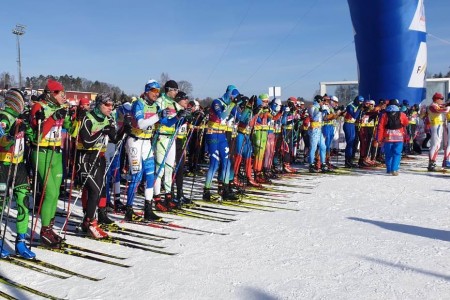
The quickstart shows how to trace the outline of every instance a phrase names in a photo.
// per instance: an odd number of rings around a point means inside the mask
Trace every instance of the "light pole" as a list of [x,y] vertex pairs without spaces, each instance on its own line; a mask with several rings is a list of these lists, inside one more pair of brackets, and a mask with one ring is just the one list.
[[15,28],[13,29],[12,33],[16,35],[17,41],[18,59],[17,58],[18,68],[19,84],[19,88],[22,88],[22,81],[21,62],[20,42],[20,41],[19,37],[24,34],[25,34],[25,25],[17,24]]

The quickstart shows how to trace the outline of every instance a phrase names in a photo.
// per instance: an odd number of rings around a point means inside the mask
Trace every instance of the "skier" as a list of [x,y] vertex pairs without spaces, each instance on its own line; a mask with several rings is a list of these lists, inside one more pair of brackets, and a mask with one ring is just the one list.
[[242,96],[234,85],[229,85],[226,90],[223,96],[214,100],[211,105],[209,112],[208,128],[206,132],[206,139],[207,149],[210,159],[210,163],[205,182],[203,194],[203,199],[207,201],[212,201],[213,199],[210,191],[214,174],[221,164],[221,171],[218,175],[218,193],[220,197],[215,199],[232,200],[237,200],[238,198],[231,190],[229,186],[228,176],[230,165],[228,156],[229,154],[229,146],[225,135],[226,125],[226,120],[230,114],[234,115],[236,108]]
[[41,244],[48,247],[59,247],[63,239],[53,231],[54,219],[56,211],[62,179],[62,169],[61,132],[62,126],[70,131],[72,125],[70,117],[68,113],[63,85],[59,82],[49,79],[44,89],[44,93],[40,97],[40,101],[35,103],[31,110],[31,125],[34,134],[32,138],[32,153],[31,157],[33,166],[37,170],[43,196],[43,202],[35,201],[41,208],[41,229],[40,234],[41,240]]
[[[173,199],[171,191],[173,173],[175,165],[176,146],[175,139],[181,125],[188,113],[184,108],[174,100],[178,92],[178,84],[173,80],[168,80],[164,86],[164,91],[156,101],[159,108],[165,112],[164,118],[157,124],[156,149],[156,172],[160,172],[157,175],[154,186],[154,194],[153,199],[157,210],[164,212],[169,211],[177,206]],[[161,188],[163,175],[164,177],[164,183],[165,197],[163,202],[161,198]]]
[[354,151],[356,136],[356,127],[355,123],[359,118],[361,105],[364,100],[363,96],[356,96],[353,101],[353,102],[346,106],[346,112],[344,116],[344,123],[343,128],[345,136],[346,141],[345,156],[345,167],[350,168],[358,167],[353,162]]
[[325,101],[325,105],[322,106],[323,114],[323,118],[324,120],[322,128],[322,132],[325,139],[326,153],[325,163],[329,169],[335,168],[331,163],[331,144],[333,141],[335,134],[336,123],[336,119],[340,116],[341,112],[340,110],[334,109],[337,107],[339,99],[335,95],[330,97],[324,97]]
[[[324,103],[323,97],[317,94],[314,98],[314,104],[310,107],[308,112],[310,117],[310,127],[308,131],[310,141],[309,164],[309,172],[317,172],[319,169],[323,172],[328,172],[329,170],[327,165],[325,162],[326,157],[326,152],[325,139],[322,130],[323,117],[324,113],[328,113],[328,107]],[[317,148],[319,152],[320,162],[317,162],[317,165],[314,165],[314,162],[316,150]]]
[[358,167],[371,167],[375,164],[371,163],[369,149],[371,148],[371,144],[377,120],[378,111],[375,108],[375,101],[366,99],[363,103],[361,110],[360,117],[358,121],[358,132],[360,144],[360,157],[358,163]]
[[[106,207],[105,173],[106,169],[106,162],[105,155],[108,139],[114,142],[116,138],[116,132],[115,123],[111,116],[113,105],[112,97],[107,93],[97,95],[95,101],[96,105],[94,109],[86,114],[81,124],[79,134],[79,140],[77,144],[77,173],[80,178],[80,182],[84,184],[87,194],[86,210],[82,225],[82,230],[90,234],[92,237],[101,239],[109,236],[98,226],[98,223],[110,224],[114,222],[108,217]],[[95,212],[98,206],[98,221],[95,217]]]
[[449,111],[450,107],[444,105],[444,99],[443,95],[439,93],[435,93],[432,98],[433,102],[428,108],[428,117],[430,121],[431,129],[431,136],[430,143],[429,158],[428,171],[436,171],[436,162],[439,150],[441,146],[443,131],[443,126],[446,121],[446,115]]
[[[0,111],[0,192],[2,193],[0,201],[0,214],[4,213],[4,209],[6,205],[6,201],[11,200],[12,196],[7,198],[10,187],[13,188],[13,195],[17,205],[16,228],[16,233],[15,250],[16,254],[28,259],[32,259],[36,257],[35,253],[30,250],[26,245],[26,236],[28,228],[29,216],[28,198],[29,194],[29,188],[27,172],[23,159],[25,143],[25,131],[27,128],[23,114],[25,105],[24,101],[24,97],[21,91],[17,89],[10,89],[5,93],[4,109]],[[4,247],[3,240],[0,239],[1,257],[7,257],[9,254]]]
[[153,212],[152,202],[153,200],[153,188],[155,180],[155,164],[151,138],[152,138],[155,124],[159,121],[161,116],[165,114],[165,111],[161,111],[156,103],[158,97],[160,92],[160,84],[154,80],[149,80],[144,87],[144,93],[132,103],[131,114],[131,130],[128,138],[126,142],[126,150],[130,167],[131,178],[128,185],[127,196],[126,211],[124,220],[129,221],[142,219],[133,211],[133,206],[135,194],[144,174],[146,182],[144,209],[144,220],[156,220],[161,218]]
[[283,113],[281,110],[282,105],[281,103],[281,99],[275,97],[269,104],[268,109],[269,107],[270,114],[268,120],[268,130],[267,143],[264,155],[264,165],[263,167],[264,171],[264,175],[269,178],[276,179],[279,177],[273,172],[272,168],[274,159],[276,142],[276,135],[275,133],[277,121],[280,120]]
[[386,168],[386,173],[387,173],[397,177],[400,164],[403,146],[403,142],[405,137],[405,128],[408,124],[408,117],[404,113],[400,111],[398,99],[393,99],[389,101],[389,105],[386,109],[385,113],[383,113],[378,125],[377,138],[378,142],[384,144],[384,148]]

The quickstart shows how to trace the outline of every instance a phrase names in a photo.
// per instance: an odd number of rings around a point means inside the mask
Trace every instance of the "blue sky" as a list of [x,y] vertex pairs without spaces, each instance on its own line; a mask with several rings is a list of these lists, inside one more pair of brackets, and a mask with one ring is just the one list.
[[[27,1],[15,0],[3,5],[0,11],[0,55],[1,59],[0,72],[8,71],[17,77],[17,59],[16,40],[11,31],[17,23],[27,25],[26,33],[21,39],[23,76],[46,74],[62,75],[67,74],[105,82],[118,86],[130,95],[140,93],[147,79],[159,79],[162,72],[168,73],[171,79],[191,81],[194,89],[192,97],[221,96],[227,84],[234,84],[245,94],[259,94],[267,91],[268,86],[282,86],[282,99],[292,96],[311,98],[319,86],[320,81],[357,80],[357,70],[352,28],[347,0],[280,0],[276,1],[256,0],[230,0],[208,1],[204,0],[128,1],[87,0],[71,1]],[[448,72],[450,63],[450,0],[425,0],[428,37],[428,73]]]

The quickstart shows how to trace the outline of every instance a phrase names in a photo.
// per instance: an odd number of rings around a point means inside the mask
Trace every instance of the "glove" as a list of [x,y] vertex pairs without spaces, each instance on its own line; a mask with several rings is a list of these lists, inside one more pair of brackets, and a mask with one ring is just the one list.
[[181,119],[186,117],[187,115],[188,117],[189,112],[186,110],[181,110],[179,111],[178,111],[176,116],[177,116],[178,119]]
[[9,133],[10,136],[13,137],[14,137],[16,133],[22,132],[26,130],[26,124],[21,120],[17,120],[14,125],[15,126],[11,126]]
[[321,109],[323,110],[321,111],[328,112],[329,112],[329,108],[328,105],[322,105]]
[[111,133],[114,129],[111,125],[109,125],[105,126],[102,130],[102,134],[107,135]]
[[289,106],[285,106],[285,104],[283,110],[285,112],[290,112],[291,110]]
[[35,116],[35,118],[38,122],[39,120],[43,122],[45,119],[45,114],[43,110],[40,110],[36,112],[34,118]]
[[69,109],[68,114],[71,118],[76,112],[76,107],[72,107],[74,108]]
[[124,126],[131,126],[132,122],[132,116],[129,114],[125,114],[124,117]]
[[54,112],[53,117],[55,120],[59,120],[64,119],[67,114],[67,110],[63,108],[62,108],[58,109],[58,110]]
[[257,115],[260,111],[262,107],[263,106],[258,106],[254,108],[253,111],[253,115]]
[[159,119],[162,119],[167,118],[169,112],[168,109],[163,109],[161,110],[160,110],[158,114],[159,114]]

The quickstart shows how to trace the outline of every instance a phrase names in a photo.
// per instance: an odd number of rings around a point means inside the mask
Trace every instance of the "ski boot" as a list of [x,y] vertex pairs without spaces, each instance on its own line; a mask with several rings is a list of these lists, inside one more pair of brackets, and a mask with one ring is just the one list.
[[102,208],[98,208],[98,223],[101,224],[108,224],[106,225],[112,224],[115,222],[108,217],[106,206]]
[[240,200],[239,199],[239,198],[234,191],[233,192],[229,184],[224,184],[220,185],[220,183],[218,189],[218,194],[221,195],[223,200],[234,201]]
[[85,218],[82,225],[83,231],[87,232],[89,236],[90,236],[96,239],[100,239],[107,238],[109,237],[107,233],[102,230],[99,226],[96,219],[91,220],[90,218]]
[[251,178],[249,178],[251,177],[247,178],[248,182],[248,185],[253,187],[260,188],[262,187],[262,184],[258,183]]
[[126,211],[124,217],[124,221],[140,221],[143,219],[140,216],[135,213],[132,206],[126,206]]
[[315,164],[310,164],[309,167],[308,171],[311,173],[316,173],[320,172],[318,168],[317,168]]
[[161,197],[160,195],[157,195],[153,197],[153,200],[155,205],[155,209],[161,212],[166,212],[170,211],[169,207],[168,207],[162,202]]
[[283,171],[287,173],[296,173],[297,171],[293,168],[291,167],[290,163],[284,163],[283,166]]
[[10,256],[10,253],[5,249],[2,241],[0,239],[0,248],[2,249],[0,254],[0,258],[6,258]]
[[179,197],[178,201],[183,205],[190,205],[194,204],[192,200],[193,199],[188,198],[183,195],[180,197]]
[[345,159],[345,167],[348,168],[356,168],[359,167],[355,164],[353,162],[351,158],[347,159]]
[[123,212],[123,214],[126,210],[126,205],[123,204],[120,199],[120,194],[116,194],[115,196],[114,205],[114,210],[117,212]]
[[15,250],[16,254],[26,259],[34,259],[36,256],[36,254],[29,249],[26,244],[26,234],[18,234],[16,238],[15,245]]
[[145,199],[144,206],[144,220],[147,221],[158,221],[162,219],[162,218],[154,213],[152,207],[152,201],[146,200]]
[[[173,197],[171,193],[166,193],[165,196],[165,206],[169,208],[169,212],[170,211],[179,207],[179,205],[175,198],[174,200]],[[180,207],[181,209],[181,204]]]
[[326,173],[330,172],[330,170],[327,164],[323,164],[321,167],[321,171],[322,173]]
[[52,218],[50,222],[50,225],[49,225],[51,229],[52,234],[53,233],[55,240],[57,240],[60,245],[63,241],[63,238],[56,233],[53,229],[55,220],[55,218]]
[[59,248],[61,244],[60,240],[55,238],[55,234],[50,226],[42,226],[40,233],[40,241],[41,245],[42,245],[49,248]]
[[431,160],[430,159],[428,167],[428,171],[432,172],[436,171],[436,165],[435,161]]

